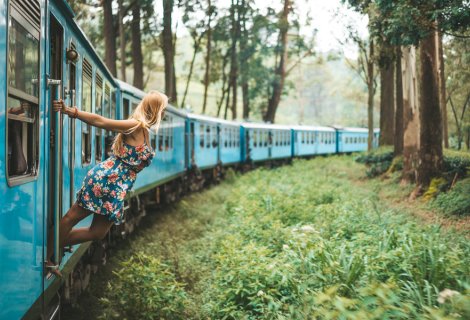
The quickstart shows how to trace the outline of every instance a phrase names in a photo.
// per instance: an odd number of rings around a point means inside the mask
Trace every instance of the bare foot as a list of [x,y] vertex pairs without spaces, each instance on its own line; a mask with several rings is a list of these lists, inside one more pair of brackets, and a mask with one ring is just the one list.
[[63,276],[59,269],[54,268],[55,264],[49,260],[47,260],[46,263],[46,268],[48,269],[48,273],[51,273],[55,275],[60,278],[64,277]]

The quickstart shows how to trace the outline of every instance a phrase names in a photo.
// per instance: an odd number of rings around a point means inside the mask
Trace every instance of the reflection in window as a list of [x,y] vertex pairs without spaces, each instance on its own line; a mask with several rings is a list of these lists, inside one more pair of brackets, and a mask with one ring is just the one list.
[[210,148],[210,145],[211,129],[209,125],[206,125],[206,147],[209,148]]
[[[102,113],[102,103],[103,91],[102,93],[103,88],[102,86],[103,82],[102,77],[98,74],[96,74],[95,85],[96,94],[95,97],[96,97],[95,102],[95,113],[101,115]],[[95,128],[95,160],[96,162],[100,162],[102,158],[102,129],[99,128]]]
[[[9,182],[19,181],[15,178],[21,178],[37,175],[39,152],[39,120],[38,99],[39,93],[38,88],[39,66],[39,30],[26,23],[22,25],[10,16],[9,25],[8,48],[8,60],[7,65],[9,74],[8,81],[7,116],[7,170]],[[12,9],[12,14],[17,12]]]
[[[92,100],[92,68],[90,63],[84,58],[83,64],[82,79],[82,110],[87,112],[91,112]],[[83,122],[81,123],[82,129],[82,164],[87,164],[91,163],[91,126]]]
[[201,124],[200,127],[200,147],[203,148],[204,148],[205,144],[204,141],[205,133],[204,129],[205,131],[204,125]]
[[39,63],[39,41],[13,18],[10,19],[8,49],[9,53],[8,59],[9,71],[9,76],[8,83],[10,87],[21,91],[31,96],[38,97],[39,92],[38,85]]

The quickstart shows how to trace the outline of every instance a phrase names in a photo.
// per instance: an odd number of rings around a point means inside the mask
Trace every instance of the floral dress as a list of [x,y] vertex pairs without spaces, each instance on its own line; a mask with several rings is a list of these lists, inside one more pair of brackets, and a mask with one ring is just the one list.
[[109,158],[93,167],[87,174],[84,180],[81,188],[77,193],[77,204],[82,207],[97,214],[106,215],[110,221],[114,221],[117,225],[122,223],[123,217],[123,202],[126,195],[132,188],[136,179],[137,173],[149,165],[155,154],[151,147],[145,143],[139,146],[132,146],[124,142],[119,154],[110,156]]

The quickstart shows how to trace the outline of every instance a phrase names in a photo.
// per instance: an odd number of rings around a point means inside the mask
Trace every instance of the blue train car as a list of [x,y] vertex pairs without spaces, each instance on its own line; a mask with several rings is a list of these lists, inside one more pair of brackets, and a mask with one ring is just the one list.
[[223,166],[235,164],[239,163],[241,161],[240,140],[240,125],[239,123],[218,119],[218,130],[219,136],[218,141],[220,141],[219,148],[219,161]]
[[[73,20],[73,13],[65,1],[12,0],[0,2],[0,65],[3,69],[0,80],[0,126],[8,136],[0,150],[0,193],[3,201],[12,200],[0,208],[0,254],[4,262],[0,266],[0,319],[14,319],[42,316],[49,317],[58,310],[59,302],[57,290],[62,283],[49,273],[44,264],[47,243],[52,240],[54,247],[54,263],[65,272],[73,267],[91,243],[86,243],[76,247],[74,253],[62,252],[58,245],[58,222],[75,200],[75,193],[81,185],[81,181],[89,169],[106,156],[106,143],[112,133],[96,129],[86,124],[52,112],[51,100],[61,98],[81,109],[115,118],[116,83],[82,32]],[[92,216],[82,221],[77,227],[89,226]]]
[[329,127],[307,126],[296,126],[292,128],[294,140],[293,156],[309,156],[319,154],[328,154],[336,152],[336,133],[335,129]]
[[[88,170],[109,155],[114,134],[52,112],[51,101],[60,97],[70,105],[111,118],[126,119],[135,108],[145,93],[123,82],[114,80],[79,27],[74,22],[74,15],[65,0],[9,0],[0,3],[0,103],[0,125],[6,137],[0,148],[0,193],[2,204],[0,210],[0,319],[53,319],[57,317],[60,304],[59,288],[63,286],[65,299],[71,299],[74,283],[83,289],[90,273],[90,264],[78,263],[82,256],[91,253],[90,242],[75,246],[72,252],[64,252],[58,245],[58,222],[75,200],[75,194]],[[319,127],[290,128],[285,126],[249,123],[242,124],[188,113],[169,106],[157,135],[151,135],[151,144],[157,153],[154,161],[138,177],[133,192],[126,197],[127,210],[134,210],[131,205],[135,198],[138,203],[147,196],[158,203],[160,186],[173,186],[183,178],[189,168],[209,169],[221,165],[231,165],[246,161],[262,161],[314,154],[361,151],[367,149],[367,130],[352,128],[334,129]],[[65,284],[50,274],[44,264],[48,242],[54,245],[54,261],[65,276]],[[92,215],[78,223],[77,228],[90,226]],[[374,130],[374,147],[378,144],[379,131]],[[157,191],[152,195],[149,191],[156,187]],[[163,190],[169,195],[172,188]]]
[[242,160],[256,162],[291,157],[291,151],[292,143],[290,127],[286,126],[255,123],[242,123],[240,133],[242,141]]
[[195,114],[188,114],[186,126],[187,134],[189,138],[188,145],[187,160],[189,168],[196,167],[201,170],[212,168],[219,164],[219,135],[218,131],[219,123],[219,119]]
[[337,151],[340,153],[356,152],[363,151],[367,151],[368,141],[368,129],[362,128],[340,128],[342,129],[337,129],[338,133],[337,132],[338,140]]
[[271,147],[271,155],[270,159],[277,159],[292,158],[292,142],[291,129],[289,126],[275,125],[271,125],[270,136],[269,140]]
[[[157,134],[152,134],[150,138],[152,147],[156,152],[156,157],[149,167],[145,168],[138,176],[133,189],[133,193],[130,196],[141,193],[183,175],[186,169],[185,156],[185,125],[186,113],[169,105],[166,110]],[[133,112],[146,93],[122,81],[117,81],[119,85],[121,94],[120,105],[119,109],[125,120]]]

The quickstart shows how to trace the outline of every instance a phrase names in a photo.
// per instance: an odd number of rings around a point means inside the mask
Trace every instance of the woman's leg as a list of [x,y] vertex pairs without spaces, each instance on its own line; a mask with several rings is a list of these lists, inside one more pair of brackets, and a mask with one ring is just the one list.
[[[59,225],[59,247],[62,248],[67,237],[74,225],[75,225],[80,221],[88,216],[91,212],[81,207],[75,203],[69,210],[66,215],[61,218]],[[48,234],[47,261],[51,258],[53,254],[54,238],[54,228],[52,227]]]
[[102,215],[98,214],[94,214],[92,223],[90,227],[77,228],[70,231],[66,240],[65,241],[64,246],[73,245],[89,241],[100,240],[104,238],[114,223],[114,222],[108,220],[107,216]]

